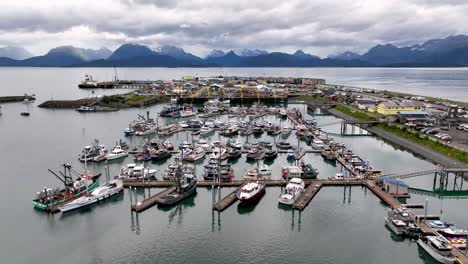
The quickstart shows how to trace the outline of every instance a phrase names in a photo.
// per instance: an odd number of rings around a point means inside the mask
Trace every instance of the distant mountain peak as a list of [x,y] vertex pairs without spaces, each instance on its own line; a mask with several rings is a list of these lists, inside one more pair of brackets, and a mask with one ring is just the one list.
[[359,59],[361,55],[360,54],[349,51],[347,51],[345,52],[333,55],[330,55],[329,58],[343,60],[352,60]]
[[292,55],[297,56],[304,56],[307,54],[302,50],[300,49],[298,50]]
[[205,57],[206,59],[211,58],[216,58],[221,57],[226,55],[226,53],[224,51],[216,49],[214,49]]
[[7,47],[1,47],[0,50],[0,57],[3,57],[17,60],[21,60],[29,58],[33,56],[30,52],[25,49],[21,47],[9,46],[5,46]]

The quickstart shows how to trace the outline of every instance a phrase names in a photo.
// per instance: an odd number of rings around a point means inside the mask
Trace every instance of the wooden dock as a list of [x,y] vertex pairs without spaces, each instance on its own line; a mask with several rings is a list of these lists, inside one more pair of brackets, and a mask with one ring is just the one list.
[[222,211],[223,211],[233,204],[237,201],[237,194],[236,196],[238,189],[243,187],[241,186],[227,195],[222,199],[213,205],[213,209],[221,212]]
[[142,201],[137,203],[138,204],[131,205],[131,210],[137,212],[141,212],[153,206],[157,203],[157,199],[174,191],[177,188],[174,186],[171,187],[166,189]]
[[306,188],[301,196],[292,206],[293,209],[296,209],[302,211],[310,202],[315,196],[321,188],[322,184],[318,182],[316,183],[315,183],[311,182],[307,188]]

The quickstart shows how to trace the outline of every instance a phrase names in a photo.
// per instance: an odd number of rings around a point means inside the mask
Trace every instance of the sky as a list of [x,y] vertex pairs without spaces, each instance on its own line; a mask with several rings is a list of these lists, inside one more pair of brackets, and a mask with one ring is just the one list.
[[451,35],[468,34],[468,1],[464,0],[290,0],[235,0],[79,0],[36,0],[32,1],[16,0],[0,0],[0,46],[21,46],[38,56],[44,54],[50,49],[57,46],[66,45],[87,48],[107,47],[112,50],[125,43],[139,43],[154,48],[164,45],[174,45],[200,56],[207,55],[213,48],[228,51],[232,49],[256,48],[271,51],[293,52],[298,49],[323,57],[348,50],[361,53],[378,44],[389,43],[399,46],[405,46],[423,42],[433,38],[444,38]]

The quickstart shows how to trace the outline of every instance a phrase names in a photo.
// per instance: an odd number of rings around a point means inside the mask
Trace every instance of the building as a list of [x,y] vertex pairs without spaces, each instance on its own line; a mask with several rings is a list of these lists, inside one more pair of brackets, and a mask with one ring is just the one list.
[[400,111],[398,114],[398,118],[401,123],[413,124],[430,123],[434,123],[435,119],[430,117],[430,115],[425,111]]
[[387,177],[382,177],[383,179],[383,189],[388,193],[394,195],[404,195],[408,194],[408,185],[404,182],[398,179]]
[[387,116],[392,115],[398,115],[399,112],[404,111],[413,111],[424,110],[424,104],[420,102],[410,101],[403,101],[399,102],[393,101],[385,101],[376,105],[376,112],[383,115]]

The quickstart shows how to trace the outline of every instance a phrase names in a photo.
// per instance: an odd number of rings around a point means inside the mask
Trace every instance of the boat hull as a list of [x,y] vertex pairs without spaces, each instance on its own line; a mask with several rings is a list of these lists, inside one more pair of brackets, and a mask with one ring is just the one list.
[[454,258],[446,257],[441,255],[436,252],[420,239],[418,239],[418,245],[426,251],[429,255],[440,263],[449,264],[450,264],[454,263],[455,259]]
[[172,199],[161,199],[165,197],[162,197],[157,200],[157,202],[158,206],[162,206],[162,207],[166,206],[170,206],[175,204],[178,203],[194,194],[196,191],[197,184],[194,184],[193,186],[182,194],[180,194]]
[[90,206],[91,205],[98,203],[98,202],[109,198],[113,196],[118,194],[123,191],[123,185],[122,188],[120,188],[116,189],[109,193],[108,194],[97,197],[96,197],[88,202],[83,204],[79,204],[74,206],[69,207],[59,208],[59,210],[63,213],[65,213],[73,211]]
[[240,198],[240,188],[239,191],[237,193],[237,197],[239,201],[239,205],[243,206],[245,205],[249,205],[255,203],[260,200],[260,199],[265,193],[265,185],[261,185],[260,190],[254,195],[248,198]]
[[[46,205],[37,201],[33,201],[33,204],[34,208],[41,210],[48,211],[50,211],[55,207],[66,202],[73,200],[80,197],[86,193],[86,190],[83,190],[83,191],[72,196],[72,198],[67,200],[68,199],[63,199]],[[88,191],[92,191],[93,190],[99,186],[99,181],[96,181],[88,187]]]

